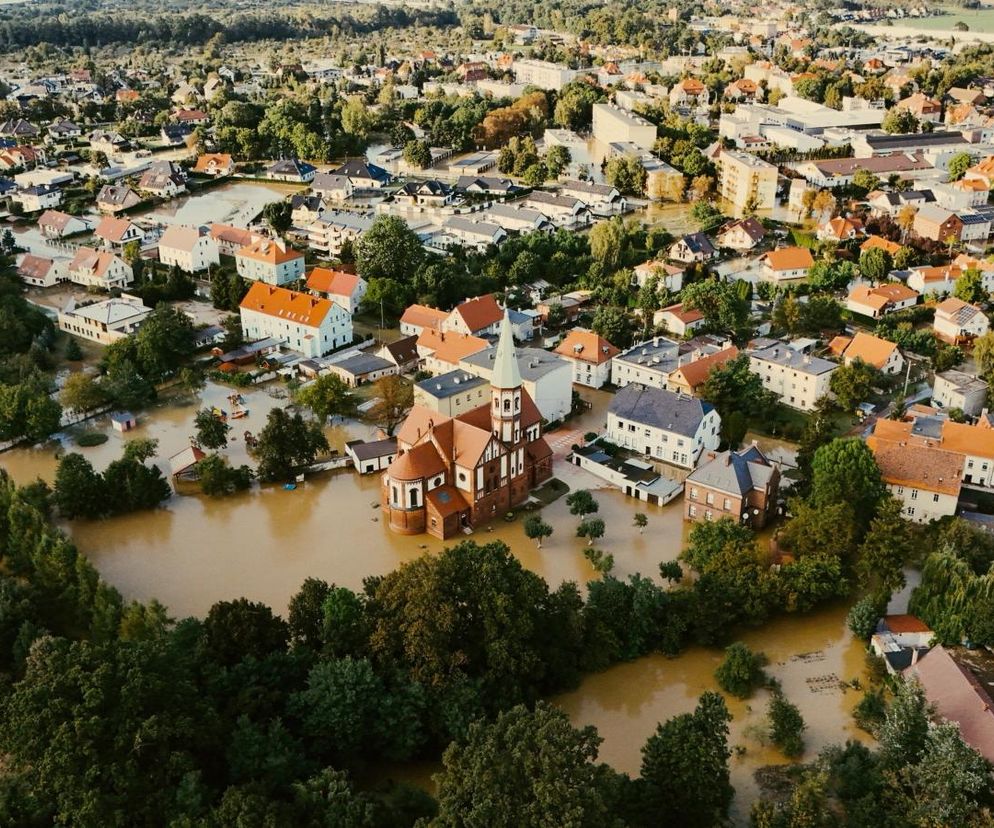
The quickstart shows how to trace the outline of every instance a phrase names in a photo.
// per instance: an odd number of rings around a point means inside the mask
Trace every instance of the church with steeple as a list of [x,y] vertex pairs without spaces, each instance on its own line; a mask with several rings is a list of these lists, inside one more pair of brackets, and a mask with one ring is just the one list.
[[552,451],[542,436],[541,415],[533,400],[523,388],[509,320],[505,313],[495,354],[489,402],[453,418],[418,405],[413,408],[397,434],[397,456],[383,475],[381,496],[384,515],[391,529],[403,534],[428,533],[443,540],[481,526],[526,502],[531,489],[552,475]]

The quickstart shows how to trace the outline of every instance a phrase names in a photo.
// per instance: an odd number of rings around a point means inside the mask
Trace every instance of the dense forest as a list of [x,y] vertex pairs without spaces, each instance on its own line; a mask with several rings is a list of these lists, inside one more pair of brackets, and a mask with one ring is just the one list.
[[57,47],[80,47],[89,48],[112,45],[196,46],[204,44],[219,34],[230,43],[269,40],[295,40],[334,34],[359,35],[412,26],[454,26],[459,21],[453,12],[378,6],[350,6],[348,12],[310,11],[297,14],[289,9],[245,12],[233,11],[210,14],[149,9],[144,13],[140,2],[109,11],[58,5],[50,8],[33,4],[6,7],[0,16],[0,47],[8,50],[46,44]]

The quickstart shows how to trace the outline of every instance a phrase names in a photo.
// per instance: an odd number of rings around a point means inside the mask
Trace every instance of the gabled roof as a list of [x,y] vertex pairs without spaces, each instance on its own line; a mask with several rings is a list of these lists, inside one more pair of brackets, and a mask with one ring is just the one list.
[[307,287],[312,290],[327,294],[346,297],[350,298],[360,282],[360,276],[340,270],[318,267],[314,267],[307,278]]
[[202,236],[199,228],[177,225],[169,225],[159,240],[159,247],[163,248],[179,250],[186,252],[192,252]]
[[697,398],[675,393],[654,387],[646,387],[636,384],[629,384],[616,393],[609,406],[609,412],[620,418],[670,432],[692,437],[696,434],[704,417],[714,409],[712,405]]
[[773,271],[790,271],[810,268],[815,263],[809,248],[793,246],[776,249],[765,254],[762,259]]
[[31,254],[25,254],[17,268],[19,274],[24,277],[38,279],[44,279],[54,263],[52,259],[41,257]]
[[673,374],[680,375],[691,389],[696,389],[706,381],[711,371],[733,359],[739,355],[739,350],[734,345],[715,353],[705,356],[684,365],[676,369]]
[[504,315],[503,311],[491,293],[461,302],[451,313],[460,317],[471,332],[479,331],[489,327],[501,321]]
[[572,329],[555,350],[556,353],[567,358],[599,365],[609,361],[619,354],[620,350],[605,339],[592,331],[580,329]]
[[893,256],[901,249],[901,245],[897,243],[884,238],[878,235],[870,235],[860,246],[860,250],[864,251],[875,248],[879,248],[884,250]]
[[688,475],[687,480],[709,488],[739,496],[743,496],[753,489],[765,489],[776,469],[759,448],[753,445],[736,451],[724,451],[699,466]]
[[449,314],[438,309],[418,304],[414,304],[409,306],[404,312],[400,319],[401,323],[423,328],[439,329],[443,323],[448,318]]
[[310,327],[319,327],[334,307],[333,303],[329,300],[279,287],[272,286],[262,282],[254,282],[240,305],[240,309],[253,311],[276,317]]
[[859,331],[845,347],[842,353],[846,360],[860,359],[864,362],[879,369],[884,366],[892,354],[898,347],[895,343],[865,332]]
[[241,258],[248,258],[277,265],[290,261],[304,258],[303,254],[290,247],[268,238],[259,238],[237,250],[235,256]]
[[347,161],[332,172],[336,175],[345,176],[351,179],[360,179],[381,182],[385,182],[390,180],[390,174],[383,168],[359,158],[355,158]]
[[109,216],[102,219],[94,232],[97,237],[113,242],[121,241],[131,228],[138,229],[137,226],[127,219]]

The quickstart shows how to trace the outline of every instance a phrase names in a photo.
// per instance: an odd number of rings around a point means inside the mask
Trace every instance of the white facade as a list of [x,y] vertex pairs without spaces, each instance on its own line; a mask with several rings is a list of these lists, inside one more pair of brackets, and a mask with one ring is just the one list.
[[887,484],[887,488],[894,497],[901,502],[903,515],[906,519],[921,523],[925,523],[945,517],[955,515],[959,496],[951,494],[931,491],[907,486]]
[[647,424],[624,419],[608,411],[606,436],[612,443],[647,455],[663,462],[687,469],[694,469],[703,452],[717,450],[720,443],[720,417],[715,409],[711,409],[702,418],[694,435],[690,436]]
[[315,358],[351,343],[353,338],[352,319],[345,309],[328,301],[328,311],[321,320],[314,324],[244,307],[239,308],[243,335],[248,341],[272,338],[282,341],[287,348],[310,358]]
[[605,145],[617,142],[629,142],[644,150],[651,150],[655,143],[657,131],[655,125],[640,117],[611,104],[599,103],[593,105],[593,137]]
[[[192,228],[169,228],[160,240],[159,249],[160,262],[168,266],[177,266],[186,273],[196,273],[220,264],[220,255],[217,243],[208,235],[199,235],[197,230]],[[174,234],[172,230],[182,230],[187,232]]]
[[532,85],[543,89],[560,90],[577,76],[577,72],[562,65],[545,61],[533,60],[515,60],[511,68],[517,83],[527,85]]
[[830,394],[830,377],[838,365],[829,361],[797,352],[784,343],[757,351],[750,355],[750,371],[761,377],[764,389],[774,392],[785,405],[804,411],[813,410],[817,400]]

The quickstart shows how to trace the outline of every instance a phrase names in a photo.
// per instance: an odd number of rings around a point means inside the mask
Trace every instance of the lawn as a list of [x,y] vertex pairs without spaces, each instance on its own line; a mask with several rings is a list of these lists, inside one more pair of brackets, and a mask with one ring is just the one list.
[[796,246],[811,249],[817,244],[817,239],[812,233],[794,228],[790,230],[789,235],[792,244]]

